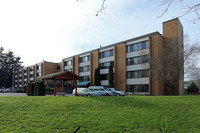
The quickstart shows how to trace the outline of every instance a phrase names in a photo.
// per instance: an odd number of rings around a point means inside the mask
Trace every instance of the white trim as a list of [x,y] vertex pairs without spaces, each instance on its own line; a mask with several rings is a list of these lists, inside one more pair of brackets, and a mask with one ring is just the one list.
[[113,49],[114,51],[115,46],[110,46],[112,47],[101,48],[99,49],[99,53],[102,52],[106,51],[111,50]]
[[69,57],[71,58],[64,59],[64,62],[69,61],[71,60],[72,62],[73,58],[74,57]]
[[90,55],[90,51],[89,53],[84,53],[86,54],[79,55],[79,58]]
[[144,38],[132,41],[127,42],[126,45],[129,45],[141,42],[146,41],[150,40],[149,39],[149,37],[146,37]]

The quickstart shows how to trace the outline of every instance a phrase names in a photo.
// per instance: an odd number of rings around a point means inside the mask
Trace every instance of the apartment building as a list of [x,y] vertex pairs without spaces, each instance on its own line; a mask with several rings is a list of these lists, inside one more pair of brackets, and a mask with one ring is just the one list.
[[[183,45],[183,28],[178,18],[177,18],[164,22],[163,23],[163,34],[158,33],[160,32],[155,32],[134,38],[113,44],[86,52],[76,55],[62,59],[62,61],[59,65],[55,63],[50,63],[44,62],[28,67],[26,71],[24,70],[18,72],[15,77],[18,82],[15,82],[18,87],[23,86],[25,83],[37,80],[37,77],[42,76],[59,71],[69,71],[78,75],[83,79],[78,82],[86,81],[90,81],[90,85],[94,85],[94,76],[95,70],[98,66],[100,69],[100,77],[102,86],[108,86],[108,69],[111,64],[113,67],[115,88],[122,91],[131,92],[135,94],[162,95],[166,95],[171,94],[165,87],[159,79],[155,79],[154,77],[158,77],[158,73],[152,72],[151,67],[149,63],[153,57],[157,57],[161,55],[160,48],[165,45],[165,39],[171,39],[178,38],[177,45]],[[174,90],[174,94],[183,94],[183,77],[178,83]],[[27,72],[29,74],[25,77],[23,76]],[[26,77],[28,82],[24,82]],[[61,68],[58,71],[58,65]]]
[[62,71],[62,68],[60,63],[56,63],[44,61],[42,61],[42,62],[34,64],[34,65],[29,66],[22,69],[17,72],[15,72],[15,79],[14,77],[15,81],[14,83],[15,88],[24,89],[26,89],[26,87],[29,82],[33,82],[39,79],[37,78],[48,74]]

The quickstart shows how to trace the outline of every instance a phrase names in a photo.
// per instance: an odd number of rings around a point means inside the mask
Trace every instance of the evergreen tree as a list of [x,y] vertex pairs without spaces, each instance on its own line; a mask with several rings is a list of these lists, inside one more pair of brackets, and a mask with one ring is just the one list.
[[0,88],[4,87],[8,88],[12,86],[12,77],[14,73],[14,71],[17,71],[22,68],[21,65],[22,62],[19,60],[22,58],[18,57],[15,57],[13,52],[10,50],[6,53],[4,53],[4,48],[2,47],[0,47]]
[[110,88],[114,88],[114,80],[113,67],[112,65],[109,66],[108,79],[108,84],[109,82],[108,87]]
[[199,90],[199,89],[195,83],[193,81],[188,87],[186,91],[186,92],[190,93],[193,92],[198,92]]
[[96,86],[100,86],[101,85],[100,80],[100,70],[98,66],[95,70],[95,74],[94,85]]

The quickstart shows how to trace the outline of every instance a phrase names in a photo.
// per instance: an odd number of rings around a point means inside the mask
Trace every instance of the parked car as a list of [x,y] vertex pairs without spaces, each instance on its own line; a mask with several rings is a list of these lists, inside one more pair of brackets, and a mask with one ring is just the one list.
[[3,92],[8,93],[10,89],[8,88],[3,90],[5,91]]
[[[91,90],[90,90],[87,88],[77,88],[77,95],[80,96],[85,96],[89,97],[94,96],[99,96],[99,93],[95,91]],[[72,94],[76,95],[75,94],[75,89],[74,89]]]
[[90,90],[98,92],[100,96],[115,96],[118,94],[114,91],[110,91],[106,90],[103,86],[90,86],[89,89]]
[[114,88],[108,88],[105,90],[111,91],[115,91],[117,96],[125,96],[126,94],[126,92],[122,91],[118,91]]
[[4,89],[0,89],[0,92],[4,92]]

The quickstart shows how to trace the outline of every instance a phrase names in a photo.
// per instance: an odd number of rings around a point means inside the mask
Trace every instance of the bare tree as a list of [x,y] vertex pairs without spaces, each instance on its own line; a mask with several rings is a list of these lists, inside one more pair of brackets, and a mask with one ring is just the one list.
[[199,1],[195,1],[197,2],[192,1],[193,3],[188,4],[187,2],[186,4],[186,0],[162,0],[161,7],[164,7],[164,9],[162,13],[159,17],[161,17],[165,14],[166,14],[169,9],[172,5],[173,3],[174,5],[176,1],[179,1],[181,4],[183,8],[184,13],[177,17],[182,17],[189,14],[194,14],[192,13],[196,14],[196,19],[195,17],[193,21],[196,21],[200,19],[200,16],[199,12],[200,8],[200,3]]
[[191,45],[185,44],[185,45],[184,49],[183,46],[181,43],[177,43],[179,42],[179,40],[174,38],[175,39],[166,39],[164,40],[164,44],[159,50],[159,56],[157,57],[151,58],[150,63],[152,71],[157,73],[158,75],[158,80],[160,80],[163,84],[165,88],[166,89],[170,89],[171,94],[173,94],[174,90],[174,88],[178,85],[180,80],[183,79],[184,71],[184,70],[187,71],[195,67],[194,63],[197,57],[199,57],[195,55],[200,53],[200,45],[197,43],[195,43]]
[[[99,13],[104,13],[106,8],[105,3],[106,0],[102,0],[101,7],[100,6],[99,10],[96,11],[96,17],[97,15],[98,17]],[[76,1],[80,1],[82,0],[78,0]]]
[[190,75],[190,80],[191,80],[196,83],[197,87],[198,86],[199,89],[200,87],[200,68],[194,68],[190,70],[190,74],[189,77]]

